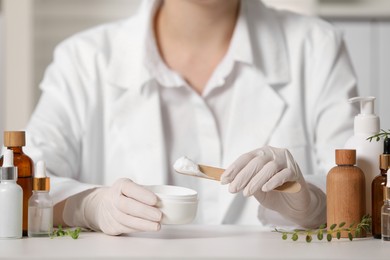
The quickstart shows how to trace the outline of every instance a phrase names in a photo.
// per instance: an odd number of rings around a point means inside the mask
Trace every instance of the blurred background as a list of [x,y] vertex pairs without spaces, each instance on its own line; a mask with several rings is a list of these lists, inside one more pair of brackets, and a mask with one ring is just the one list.
[[[54,47],[61,41],[74,33],[104,22],[125,18],[135,12],[141,0],[0,0],[0,132],[4,130],[20,130],[24,128],[40,96],[39,83],[42,79],[46,67],[51,61]],[[389,105],[390,87],[390,0],[264,0],[263,2],[276,8],[286,9],[305,14],[320,17],[332,23],[342,30],[359,80],[360,96],[366,96],[371,95],[377,97],[376,104],[376,112],[381,118],[381,128],[390,129]],[[0,143],[2,143],[2,137],[0,133]]]

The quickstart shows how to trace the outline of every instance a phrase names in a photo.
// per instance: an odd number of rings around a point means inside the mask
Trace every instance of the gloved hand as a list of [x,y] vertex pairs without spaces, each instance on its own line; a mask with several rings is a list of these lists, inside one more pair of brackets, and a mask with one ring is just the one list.
[[[318,226],[326,221],[326,196],[320,189],[313,185],[306,183],[297,164],[288,150],[267,146],[253,151],[241,156],[230,166],[226,170],[221,177],[221,184],[229,184],[229,192],[236,193],[242,191],[244,196],[249,196],[253,195],[263,206],[278,212],[285,217],[303,227],[313,228]],[[301,190],[296,193],[286,193],[272,190],[288,181],[298,181],[301,185]]]
[[156,206],[158,199],[156,195],[152,192],[135,183],[128,179],[120,179],[110,187],[103,187],[85,191],[68,198],[65,204],[63,215],[63,220],[67,225],[85,227],[111,235],[118,235],[124,233],[129,233],[139,231],[158,231],[160,228],[160,222],[162,218],[162,213]]

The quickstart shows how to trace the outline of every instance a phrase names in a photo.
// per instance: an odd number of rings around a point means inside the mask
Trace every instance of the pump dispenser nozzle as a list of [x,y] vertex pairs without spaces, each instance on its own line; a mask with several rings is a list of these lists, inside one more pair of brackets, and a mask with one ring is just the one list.
[[350,104],[351,103],[360,102],[360,113],[355,117],[354,124],[354,128],[355,134],[362,133],[368,134],[366,133],[374,134],[378,133],[380,129],[380,122],[379,118],[374,112],[374,103],[375,97],[370,96],[368,97],[356,97],[349,99]]
[[360,114],[365,115],[374,115],[374,101],[376,98],[372,96],[368,96],[370,97],[358,97],[350,98],[349,101],[350,103],[359,102],[360,102]]

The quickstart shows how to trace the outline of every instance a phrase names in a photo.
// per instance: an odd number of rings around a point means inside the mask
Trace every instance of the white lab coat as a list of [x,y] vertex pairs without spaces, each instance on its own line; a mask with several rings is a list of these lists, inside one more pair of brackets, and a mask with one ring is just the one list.
[[[144,38],[150,18],[150,3],[144,3],[137,15],[126,20],[98,27],[71,37],[56,48],[53,62],[47,70],[42,85],[42,96],[28,126],[28,144],[26,150],[35,161],[42,159],[47,162],[48,170],[52,175],[52,195],[56,203],[73,194],[97,185],[110,185],[118,178],[127,177],[140,184],[167,184],[170,169],[166,159],[166,145],[163,132],[163,121],[161,117],[159,92],[156,88],[144,86],[152,85],[153,77],[144,65]],[[346,102],[351,97],[356,95],[356,81],[341,36],[328,24],[317,19],[270,9],[258,1],[245,0],[241,3],[250,21],[251,44],[254,54],[255,68],[243,70],[238,77],[245,89],[235,92],[234,101],[227,145],[221,167],[226,167],[241,154],[266,145],[288,148],[299,164],[306,180],[314,182],[324,190],[325,174],[334,163],[334,149],[342,147],[352,130],[352,119],[356,109]],[[226,191],[226,198],[221,202],[220,223],[253,224],[247,219],[260,219],[263,224],[276,223],[275,214],[262,208],[257,212],[258,204],[254,199],[246,199],[240,194],[234,195]]]

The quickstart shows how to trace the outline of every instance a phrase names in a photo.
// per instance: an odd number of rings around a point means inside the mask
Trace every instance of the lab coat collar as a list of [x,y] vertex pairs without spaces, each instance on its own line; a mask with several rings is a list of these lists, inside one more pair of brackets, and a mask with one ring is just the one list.
[[152,28],[152,18],[161,1],[146,0],[148,1],[143,1],[136,15],[119,24],[114,35],[112,50],[112,54],[108,62],[107,70],[107,79],[113,86],[125,89],[131,88],[140,91],[147,82],[153,79],[152,75],[145,64],[147,51],[145,48],[145,42]]
[[[242,44],[241,48],[234,48],[234,59],[246,63],[253,65],[261,71],[269,85],[281,85],[290,81],[290,71],[286,44],[281,27],[274,11],[259,1],[246,0],[242,0],[239,19],[236,29],[237,34],[237,38],[245,39],[250,38],[249,44]],[[148,1],[143,1],[137,15],[127,20],[118,27],[115,35],[115,39],[111,58],[108,64],[108,80],[115,86],[127,89],[131,87],[141,91],[143,87],[146,83],[154,78],[147,63],[150,56],[148,54],[149,48],[145,48],[145,44],[153,29],[153,17],[162,0],[150,0]],[[136,72],[130,74],[129,71]],[[137,31],[137,35],[133,34]]]
[[249,22],[247,14],[247,7],[245,1],[243,1],[240,6],[239,16],[238,17],[232,38],[231,42],[231,46],[229,46],[228,55],[232,55],[233,60],[251,65],[253,65],[254,59],[253,61],[253,56],[251,40],[249,28]]
[[254,64],[263,74],[269,85],[282,85],[290,81],[290,70],[287,46],[280,23],[274,10],[265,6],[261,1],[242,0],[242,6],[248,20],[249,34],[251,38],[251,44],[254,60]]

